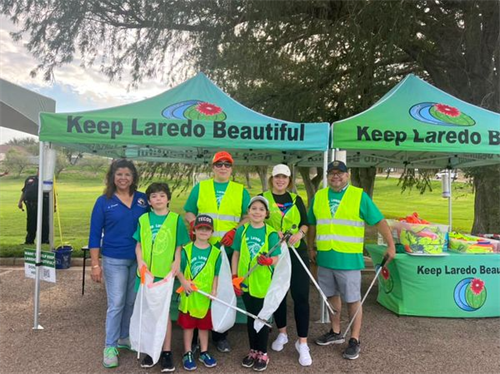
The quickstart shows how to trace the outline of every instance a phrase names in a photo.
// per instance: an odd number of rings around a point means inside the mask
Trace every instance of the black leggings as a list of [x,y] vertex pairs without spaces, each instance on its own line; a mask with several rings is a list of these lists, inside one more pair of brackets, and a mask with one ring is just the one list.
[[[291,262],[292,266],[291,285],[290,287],[292,298],[294,302],[294,314],[298,337],[305,339],[308,335],[310,310],[309,305],[309,277],[308,275],[294,253],[290,249]],[[283,328],[287,326],[287,297],[285,297],[274,314],[274,316],[278,329]],[[302,245],[296,249],[309,270],[309,260],[306,249],[301,249]]]
[[[254,328],[254,319],[247,316],[247,328],[249,340],[250,349],[251,349],[265,353],[267,353],[267,348],[269,333],[269,329],[265,324],[262,328],[257,334],[256,330]],[[263,306],[264,299],[256,298],[245,292],[242,297],[245,307],[247,311],[253,314],[258,315],[261,310]]]

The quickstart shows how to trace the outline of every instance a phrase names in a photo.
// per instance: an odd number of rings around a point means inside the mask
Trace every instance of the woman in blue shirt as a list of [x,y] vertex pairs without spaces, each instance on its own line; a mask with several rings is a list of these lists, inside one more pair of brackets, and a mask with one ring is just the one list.
[[[101,282],[104,277],[107,295],[106,334],[103,363],[106,368],[118,367],[118,348],[130,348],[129,327],[135,299],[134,287],[137,267],[135,252],[136,243],[133,237],[140,216],[149,210],[146,194],[137,191],[138,179],[138,173],[133,163],[129,160],[121,159],[112,163],[106,177],[106,187],[103,195],[98,198],[94,206],[90,223],[89,246],[91,257],[91,278],[96,282]],[[99,249],[102,255],[102,269],[99,259]]]

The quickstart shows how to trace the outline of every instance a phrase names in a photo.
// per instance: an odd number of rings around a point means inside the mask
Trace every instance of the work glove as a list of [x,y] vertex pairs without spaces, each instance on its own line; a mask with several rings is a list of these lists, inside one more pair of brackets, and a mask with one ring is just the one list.
[[195,220],[194,220],[190,222],[189,234],[190,240],[194,242],[195,241],[194,226]]
[[[242,290],[233,283],[233,288],[236,295],[237,296],[242,296],[243,292]],[[238,276],[234,274],[232,276],[233,279],[238,278]]]
[[236,231],[236,229],[231,229],[233,230],[228,231],[223,237],[220,242],[223,245],[227,247],[229,247],[233,244]]
[[259,265],[266,266],[271,266],[273,263],[273,259],[269,257],[264,256],[266,255],[261,254],[258,258],[257,261]]

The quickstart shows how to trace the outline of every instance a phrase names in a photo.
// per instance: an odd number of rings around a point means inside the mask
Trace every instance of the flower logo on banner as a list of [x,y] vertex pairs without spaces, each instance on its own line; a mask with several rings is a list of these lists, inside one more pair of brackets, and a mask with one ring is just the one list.
[[487,298],[487,292],[484,281],[478,278],[465,278],[460,281],[456,286],[454,290],[454,300],[458,307],[465,311],[473,311],[477,310],[482,307],[485,303]]
[[[389,294],[393,290],[394,286],[394,282],[390,275],[390,272],[387,267],[383,267],[380,273],[379,281],[385,293]],[[376,270],[377,272],[380,267],[380,265],[376,265]]]
[[409,112],[412,117],[417,120],[428,124],[444,126],[472,126],[476,124],[475,120],[455,107],[443,103],[425,102],[423,103],[416,104],[411,107]]
[[168,119],[189,120],[222,121],[226,119],[227,115],[220,106],[208,102],[197,100],[188,100],[173,104],[165,108],[162,112],[162,116]]

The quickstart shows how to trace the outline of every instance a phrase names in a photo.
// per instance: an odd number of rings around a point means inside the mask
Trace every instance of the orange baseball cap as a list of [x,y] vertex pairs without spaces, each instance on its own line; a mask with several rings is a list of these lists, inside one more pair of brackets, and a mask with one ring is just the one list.
[[234,162],[234,161],[230,153],[229,153],[225,151],[216,152],[212,160],[212,164],[217,163],[215,162],[224,161],[222,160],[229,161],[232,165]]

